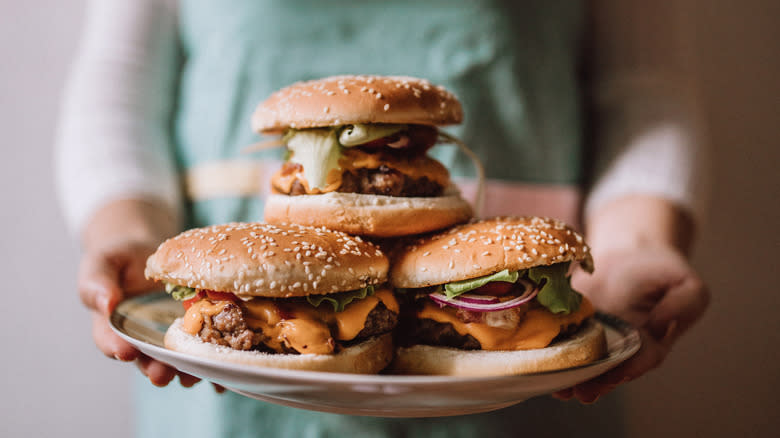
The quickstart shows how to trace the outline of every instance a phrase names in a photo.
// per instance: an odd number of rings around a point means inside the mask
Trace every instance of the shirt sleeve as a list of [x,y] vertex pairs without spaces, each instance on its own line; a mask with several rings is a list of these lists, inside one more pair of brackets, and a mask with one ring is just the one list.
[[585,203],[585,217],[609,201],[633,194],[647,194],[670,200],[691,214],[694,219],[702,219],[707,201],[708,152],[700,129],[699,108],[690,68],[686,61],[686,47],[681,34],[685,24],[683,18],[675,14],[674,6],[668,2],[645,2],[641,0],[609,1],[593,1],[591,16],[591,43],[586,62],[590,67],[589,79],[594,123],[592,184]]
[[85,27],[70,75],[66,83],[54,153],[57,188],[67,223],[74,233],[79,233],[94,212],[103,204],[118,199],[136,198],[162,201],[180,216],[181,192],[171,145],[170,119],[175,93],[176,76],[179,68],[175,1],[143,0],[93,0],[88,3]]

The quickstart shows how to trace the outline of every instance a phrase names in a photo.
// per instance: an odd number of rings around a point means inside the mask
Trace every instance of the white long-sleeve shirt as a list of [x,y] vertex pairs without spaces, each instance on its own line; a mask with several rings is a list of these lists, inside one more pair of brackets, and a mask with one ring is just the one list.
[[[175,0],[92,0],[89,5],[85,31],[66,90],[55,157],[59,192],[67,221],[77,233],[101,205],[120,198],[145,198],[164,202],[177,212],[181,212],[182,192],[172,152],[170,127],[173,99],[169,91],[180,66],[177,56],[177,5]],[[695,101],[685,69],[678,25],[669,5],[631,1],[594,3],[592,49],[586,53],[592,66],[591,89],[597,134],[594,184],[586,197],[585,215],[612,200],[631,194],[648,194],[671,200],[697,216],[701,214],[705,198],[706,149],[698,134]]]

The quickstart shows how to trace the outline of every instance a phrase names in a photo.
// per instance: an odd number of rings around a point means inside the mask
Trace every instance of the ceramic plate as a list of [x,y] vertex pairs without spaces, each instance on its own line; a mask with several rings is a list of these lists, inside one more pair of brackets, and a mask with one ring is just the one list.
[[297,371],[236,365],[191,356],[168,350],[163,347],[163,336],[170,323],[183,313],[181,304],[162,293],[133,298],[122,302],[111,316],[111,327],[123,338],[151,357],[169,364],[184,372],[222,385],[231,390],[249,397],[286,406],[333,413],[393,417],[420,417],[458,415],[484,412],[509,406],[533,397],[563,389],[601,374],[632,356],[639,349],[640,341],[637,331],[615,317],[602,314],[596,316],[606,328],[608,355],[604,359],[584,366],[549,372],[509,376],[471,378],[440,376],[361,375],[339,373]]

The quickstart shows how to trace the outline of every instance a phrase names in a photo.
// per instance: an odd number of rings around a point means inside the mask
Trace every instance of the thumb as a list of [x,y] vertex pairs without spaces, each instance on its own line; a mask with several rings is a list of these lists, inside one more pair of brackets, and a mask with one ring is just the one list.
[[694,274],[689,274],[684,280],[670,287],[653,311],[648,322],[647,327],[650,332],[656,339],[661,340],[668,338],[674,339],[685,331],[701,316],[708,305],[710,298],[708,290],[700,278]]
[[123,293],[120,286],[120,267],[113,263],[105,253],[94,253],[84,255],[79,269],[78,280],[78,287],[80,298],[86,306],[97,311],[107,317],[116,305],[122,299]]

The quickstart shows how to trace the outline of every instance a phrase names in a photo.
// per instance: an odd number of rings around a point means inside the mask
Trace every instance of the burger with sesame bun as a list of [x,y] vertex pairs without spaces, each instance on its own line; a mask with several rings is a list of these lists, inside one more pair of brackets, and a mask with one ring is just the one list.
[[167,348],[192,355],[241,364],[290,369],[360,373],[377,373],[390,362],[393,352],[391,333],[397,322],[399,307],[391,289],[385,284],[389,261],[377,247],[356,237],[320,228],[282,224],[237,223],[190,230],[164,242],[147,261],[146,277],[164,282],[166,291],[183,304],[187,312],[170,326],[163,340]]
[[288,149],[287,160],[271,180],[272,194],[265,205],[265,220],[270,223],[287,222],[322,226],[356,235],[391,237],[429,232],[466,221],[472,216],[472,209],[451,182],[447,168],[426,153],[441,137],[437,126],[460,123],[463,117],[460,102],[448,91],[425,80],[407,77],[361,76],[338,76],[294,84],[275,93],[257,107],[252,119],[253,128],[260,133],[282,135],[281,141]]
[[587,271],[592,272],[592,258],[581,236],[560,221],[535,217],[505,217],[484,220],[455,227],[449,230],[420,238],[395,255],[391,271],[391,283],[401,292],[402,314],[397,341],[399,345],[392,367],[396,372],[411,374],[441,374],[471,376],[506,375],[539,372],[578,366],[597,360],[605,354],[606,342],[603,327],[593,319],[594,309],[590,301],[570,287],[570,265],[577,262]]

